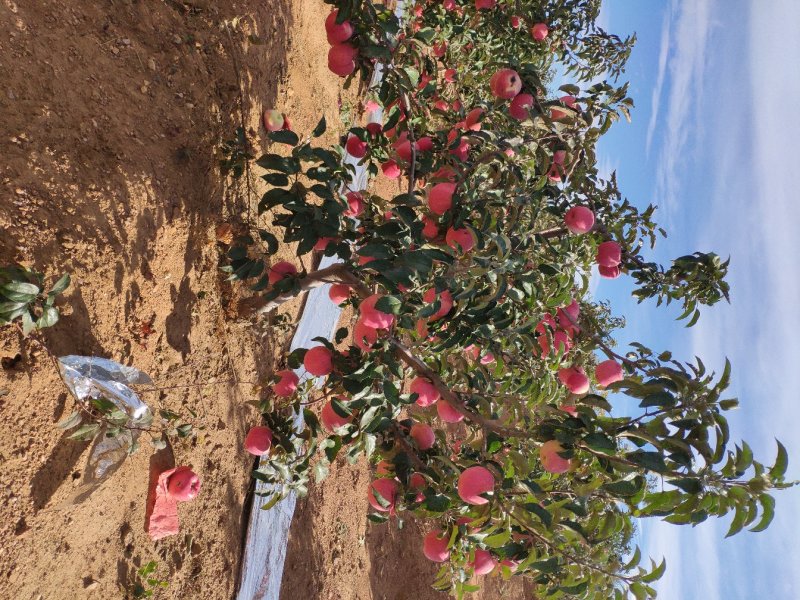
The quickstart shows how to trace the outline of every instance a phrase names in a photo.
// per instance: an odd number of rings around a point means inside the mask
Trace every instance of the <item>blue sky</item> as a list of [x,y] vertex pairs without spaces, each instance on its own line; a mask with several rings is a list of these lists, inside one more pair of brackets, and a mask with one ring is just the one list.
[[[800,0],[605,0],[602,22],[619,35],[636,31],[639,37],[626,74],[636,106],[632,124],[618,124],[601,144],[599,161],[605,170],[617,170],[622,193],[639,205],[658,204],[657,220],[669,231],[669,238],[660,242],[654,255],[662,262],[695,250],[712,251],[731,259],[732,303],[705,310],[698,324],[690,330],[672,319],[676,312],[635,303],[624,280],[600,281],[595,295],[612,300],[617,313],[627,316],[628,326],[617,338],[621,343],[638,340],[656,349],[672,349],[676,356],[687,360],[697,355],[719,372],[726,356],[732,360],[734,372],[730,395],[740,398],[742,408],[729,414],[733,440],[746,439],[761,461],[772,464],[776,436],[787,446],[790,456],[789,478],[800,478],[800,431],[800,395],[796,392],[800,360],[800,266],[800,237],[798,233],[800,202],[795,182],[800,175],[800,110],[794,105],[800,96]],[[800,599],[800,489],[778,493],[776,517],[766,533],[746,533],[724,540],[729,520],[705,523],[693,529],[652,520],[642,523],[641,542],[644,553],[668,562],[667,574],[657,585],[660,597],[670,600]]]

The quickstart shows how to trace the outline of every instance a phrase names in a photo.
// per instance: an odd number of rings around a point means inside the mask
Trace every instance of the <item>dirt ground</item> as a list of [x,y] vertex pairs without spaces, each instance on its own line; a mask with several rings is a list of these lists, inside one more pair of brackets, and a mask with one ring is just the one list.
[[[235,590],[252,462],[240,448],[245,433],[259,418],[247,401],[257,399],[289,340],[290,329],[234,321],[226,308],[235,292],[219,274],[215,226],[243,210],[242,196],[224,184],[217,167],[217,148],[243,122],[255,143],[261,145],[259,118],[262,109],[276,107],[290,115],[294,130],[308,132],[324,112],[329,124],[328,141],[340,133],[341,81],[326,70],[323,21],[329,9],[321,0],[220,1],[128,0],[41,0],[37,2],[1,0],[0,19],[0,265],[18,261],[46,272],[50,279],[68,271],[74,280],[63,301],[61,322],[43,334],[51,353],[105,356],[149,373],[161,391],[142,394],[148,404],[187,415],[187,406],[197,412],[197,437],[175,445],[167,459],[194,467],[203,481],[198,499],[180,506],[182,534],[153,543],[144,530],[149,465],[158,459],[147,441],[88,501],[73,507],[64,504],[79,482],[89,443],[71,441],[54,425],[71,411],[71,401],[49,357],[8,327],[0,330],[0,357],[23,357],[13,367],[0,371],[0,599],[126,598],[137,583],[137,569],[151,560],[158,562],[157,577],[170,582],[155,598],[231,598]],[[367,527],[364,493],[369,478],[366,467],[338,467],[330,479],[299,504],[291,535],[283,599],[422,599],[443,597],[428,588],[434,568],[420,556],[418,531],[412,523],[401,534],[387,526]],[[495,581],[482,598],[509,597]],[[280,309],[295,317],[300,305],[296,301]]]

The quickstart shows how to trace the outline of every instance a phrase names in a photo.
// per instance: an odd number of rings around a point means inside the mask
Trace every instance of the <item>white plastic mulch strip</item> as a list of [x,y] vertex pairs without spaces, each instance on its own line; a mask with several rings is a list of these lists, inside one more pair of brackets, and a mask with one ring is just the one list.
[[[293,493],[269,510],[260,510],[260,496],[255,497],[250,517],[242,560],[241,574],[237,600],[279,600],[290,527],[296,503],[296,497]],[[330,284],[309,291],[304,311],[291,344],[291,349],[313,347],[312,338],[325,337],[332,340],[341,312],[340,308],[330,300],[328,295]],[[344,161],[355,166],[356,171],[351,189],[356,190],[366,189],[367,173],[364,166],[358,165],[357,160],[347,155]],[[372,85],[379,85],[383,76],[382,65],[378,65],[373,75]],[[383,114],[381,109],[369,113],[368,122],[382,122]],[[339,262],[338,257],[323,257],[319,269]],[[257,480],[255,492],[269,492],[270,485]],[[309,374],[301,367],[296,371],[301,380],[308,378]],[[297,418],[298,426],[302,424],[302,413]]]

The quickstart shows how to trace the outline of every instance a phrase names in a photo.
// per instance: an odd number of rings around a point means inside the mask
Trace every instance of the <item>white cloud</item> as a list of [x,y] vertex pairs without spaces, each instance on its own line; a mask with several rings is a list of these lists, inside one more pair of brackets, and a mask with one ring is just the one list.
[[692,0],[681,3],[666,35],[675,42],[670,48],[670,56],[667,63],[669,75],[669,90],[666,116],[664,122],[664,131],[656,177],[656,191],[657,203],[664,207],[668,219],[674,211],[677,197],[680,190],[679,183],[682,179],[678,171],[689,163],[685,159],[690,133],[696,131],[699,124],[697,113],[698,95],[702,93],[705,73],[709,38],[712,25],[711,16],[711,0]]
[[[709,1],[685,0],[662,34],[659,71],[666,39],[670,40],[665,83],[658,78],[646,143],[663,136],[656,184],[657,200],[674,217],[679,210],[698,223],[698,240],[681,238],[682,245],[731,256],[732,305],[705,309],[699,324],[689,332],[686,356],[700,355],[709,367],[721,368],[725,355],[734,363],[731,396],[739,396],[743,408],[729,415],[733,439],[745,438],[753,446],[757,459],[770,463],[775,451],[773,436],[782,439],[795,463],[800,455],[800,436],[795,425],[800,419],[796,374],[800,359],[800,270],[797,265],[800,254],[800,208],[796,180],[800,172],[800,153],[795,149],[800,138],[800,115],[791,104],[800,94],[797,66],[800,62],[800,1],[773,0],[766,11],[751,3],[749,11],[718,0],[712,12]],[[667,575],[656,585],[664,598],[715,600],[758,597],[794,597],[800,587],[800,546],[795,542],[800,536],[800,490],[776,493],[777,516],[765,534],[742,533],[729,540],[723,540],[726,522],[678,531],[668,524],[654,522],[645,527],[646,550],[654,556],[667,555]],[[680,190],[684,171],[705,182],[701,188]],[[735,25],[716,38],[715,15]],[[669,88],[665,115],[658,115],[663,85]],[[798,471],[790,459],[789,479],[797,479]],[[703,107],[702,124],[696,115]]]
[[649,156],[653,137],[658,119],[661,98],[665,80],[667,61],[670,45],[670,36],[673,4],[670,10],[665,12],[662,28],[658,64],[657,78],[651,97],[651,113],[646,136],[646,142],[645,153]]

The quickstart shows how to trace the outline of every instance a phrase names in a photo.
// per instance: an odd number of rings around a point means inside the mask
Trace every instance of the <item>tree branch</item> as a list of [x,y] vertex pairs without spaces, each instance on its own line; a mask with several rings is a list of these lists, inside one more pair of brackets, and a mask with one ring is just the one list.
[[255,296],[239,301],[237,308],[239,315],[246,317],[265,314],[275,309],[284,303],[300,295],[300,294],[328,283],[343,282],[343,275],[347,268],[345,264],[340,263],[309,273],[299,281],[299,289],[287,292],[272,300],[265,300],[263,296]]

